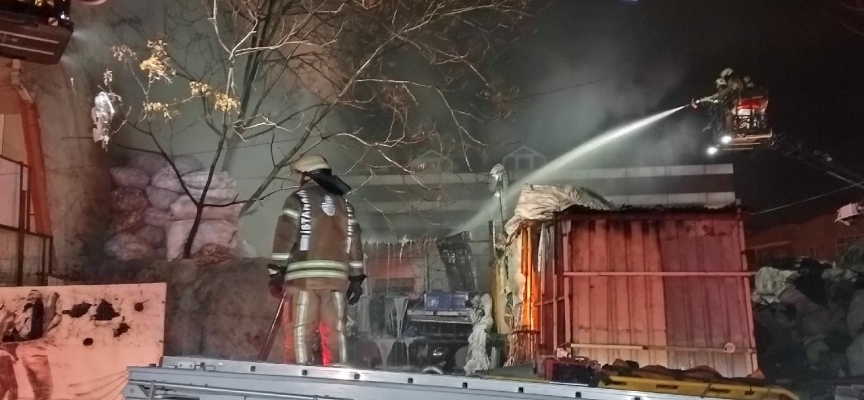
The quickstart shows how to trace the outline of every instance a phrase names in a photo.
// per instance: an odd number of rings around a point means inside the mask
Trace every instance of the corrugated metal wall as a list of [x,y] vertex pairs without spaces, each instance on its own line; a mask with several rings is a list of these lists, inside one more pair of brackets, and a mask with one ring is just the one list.
[[644,366],[654,364],[683,369],[704,365],[710,366],[725,376],[745,376],[756,368],[749,290],[749,276],[743,256],[742,226],[736,210],[699,214],[668,211],[642,213],[572,213],[560,216],[555,225],[547,228],[547,233],[555,235],[551,243],[557,256],[548,261],[542,273],[541,330],[542,343],[547,347],[572,342],[576,354],[587,356],[603,363],[612,363],[616,358],[634,360]]

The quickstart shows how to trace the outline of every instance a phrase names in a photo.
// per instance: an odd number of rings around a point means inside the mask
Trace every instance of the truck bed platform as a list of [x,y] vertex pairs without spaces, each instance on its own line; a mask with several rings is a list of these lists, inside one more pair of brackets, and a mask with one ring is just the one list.
[[159,399],[182,400],[227,400],[270,399],[315,400],[321,399],[342,400],[474,400],[495,398],[548,400],[557,399],[622,400],[688,400],[712,398],[598,388],[570,384],[520,381],[413,373],[390,372],[349,368],[304,366],[182,357],[165,357],[161,366],[129,367],[128,383],[122,394],[128,400],[150,400]]

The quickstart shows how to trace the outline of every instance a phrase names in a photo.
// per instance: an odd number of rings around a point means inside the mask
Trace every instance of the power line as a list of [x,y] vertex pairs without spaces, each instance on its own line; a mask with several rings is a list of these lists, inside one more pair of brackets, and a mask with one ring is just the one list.
[[764,214],[779,210],[798,205],[802,204],[825,197],[859,186],[860,185],[856,183],[836,190],[825,193],[805,199],[768,209],[753,213],[750,214],[751,216]]
[[573,89],[590,85],[610,80],[615,78],[618,76],[612,76],[603,78],[590,81],[562,87],[542,92],[534,93],[516,97],[515,100],[521,100],[538,97],[559,92]]
[[[290,138],[286,139],[282,139],[264,142],[257,142],[259,143],[252,142],[239,145],[231,147],[233,149],[243,149],[248,148],[265,146],[269,146],[281,143],[291,142],[295,142],[300,140],[303,138]],[[175,156],[184,156],[205,154],[216,153],[215,149],[211,150],[206,150],[189,152],[181,153],[172,153],[168,155]],[[145,149],[140,149],[130,148],[126,150],[135,151],[148,151]]]

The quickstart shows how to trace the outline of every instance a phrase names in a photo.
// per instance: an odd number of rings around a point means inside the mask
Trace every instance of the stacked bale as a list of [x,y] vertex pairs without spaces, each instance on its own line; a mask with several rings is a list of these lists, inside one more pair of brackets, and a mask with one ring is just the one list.
[[833,378],[851,375],[864,375],[864,286],[861,273],[841,262],[836,266],[829,263],[803,257],[775,260],[759,269],[755,277],[754,302],[754,314],[760,367],[769,379]]
[[[198,211],[195,202],[200,201],[210,173],[196,158],[187,156],[176,157],[171,165],[159,154],[144,153],[132,157],[128,166],[111,168],[111,172],[116,189],[112,193],[111,207],[114,219],[111,231],[113,237],[106,242],[105,250],[108,255],[124,261],[154,257],[170,259],[181,258],[188,237]],[[238,216],[242,204],[231,204],[237,201],[236,182],[224,172],[213,173],[207,194],[200,221],[192,246],[192,253],[199,264],[208,264],[225,260],[232,257],[232,251],[237,245]]]

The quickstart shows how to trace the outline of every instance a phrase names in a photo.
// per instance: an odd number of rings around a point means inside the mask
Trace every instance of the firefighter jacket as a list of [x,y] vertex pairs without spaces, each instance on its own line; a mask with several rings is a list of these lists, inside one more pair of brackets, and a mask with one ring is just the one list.
[[280,267],[280,271],[271,271],[271,274],[283,273],[286,284],[300,289],[317,290],[337,290],[341,292],[347,290],[349,276],[358,276],[363,274],[363,255],[360,228],[355,219],[353,208],[344,197],[332,194],[311,180],[303,184],[301,188],[286,199],[277,223],[271,259],[272,263]]

